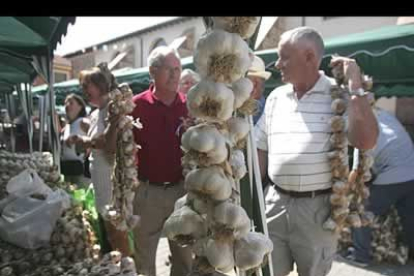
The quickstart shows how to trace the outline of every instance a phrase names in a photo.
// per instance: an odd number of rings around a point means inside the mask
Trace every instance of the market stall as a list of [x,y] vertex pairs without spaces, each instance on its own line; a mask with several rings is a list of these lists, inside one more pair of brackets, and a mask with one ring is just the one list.
[[[134,275],[135,266],[132,258],[123,258],[117,251],[102,257],[93,223],[96,222],[96,216],[93,212],[93,190],[83,193],[70,183],[66,183],[62,180],[59,167],[60,155],[60,145],[56,122],[53,115],[55,111],[55,97],[53,87],[53,52],[61,38],[66,32],[68,24],[74,22],[75,17],[0,17],[0,93],[8,109],[9,125],[12,141],[15,134],[14,121],[16,117],[22,118],[27,128],[29,147],[28,153],[15,153],[16,142],[12,142],[11,151],[0,150],[0,274],[9,276],[26,275],[62,275],[66,273],[77,275],[107,275],[116,273],[120,275]],[[52,152],[42,152],[42,142],[36,152],[32,142],[33,132],[32,118],[33,110],[31,83],[38,74],[42,77],[50,87],[41,98],[40,112],[41,116],[40,128],[43,133],[46,125]],[[15,101],[16,95],[19,104]]]

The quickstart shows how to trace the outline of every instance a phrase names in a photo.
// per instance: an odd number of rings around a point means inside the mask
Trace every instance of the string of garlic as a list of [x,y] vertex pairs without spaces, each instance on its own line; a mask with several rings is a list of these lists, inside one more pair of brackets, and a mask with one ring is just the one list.
[[133,203],[135,195],[135,191],[139,184],[137,177],[137,171],[135,163],[135,157],[137,146],[134,141],[133,132],[133,127],[142,127],[138,121],[134,122],[131,116],[128,116],[133,110],[135,106],[132,101],[133,93],[126,84],[121,84],[118,88],[110,92],[110,103],[109,116],[122,116],[117,127],[118,129],[116,145],[116,150],[114,167],[111,179],[113,184],[112,199],[111,205],[107,205],[105,217],[115,225],[117,229],[124,230],[131,229],[139,223],[139,217],[133,214]]
[[[331,107],[333,115],[330,121],[330,126],[332,134],[330,138],[331,150],[328,154],[331,167],[333,185],[332,186],[333,191],[330,198],[331,208],[331,212],[330,217],[324,222],[323,228],[340,233],[343,228],[348,226],[355,227],[359,227],[369,225],[373,219],[373,213],[365,211],[364,202],[369,196],[369,190],[364,183],[370,180],[370,169],[373,164],[373,160],[368,151],[354,149],[353,167],[351,172],[349,172],[348,155],[348,142],[345,130],[346,124],[345,114],[349,97],[349,90],[345,78],[342,65],[338,65],[333,68],[332,72],[336,81],[336,85],[331,85],[331,92],[332,102]],[[372,80],[363,75],[363,84],[366,91],[372,87]]]
[[257,17],[228,17],[223,20],[213,17],[214,29],[200,39],[194,57],[196,68],[202,77],[201,81],[189,90],[187,100],[189,115],[195,118],[195,125],[189,127],[182,137],[182,147],[184,154],[182,161],[185,177],[185,184],[188,194],[176,202],[175,209],[164,225],[164,231],[170,240],[174,240],[185,246],[192,246],[196,257],[191,276],[227,273],[237,266],[242,270],[257,269],[273,248],[271,241],[261,233],[250,233],[251,226],[250,219],[243,208],[238,204],[239,200],[238,180],[246,174],[246,168],[243,151],[249,128],[246,118],[236,117],[236,113],[246,115],[251,114],[255,108],[255,102],[250,97],[253,86],[250,80],[244,77],[251,63],[252,58],[247,45],[240,35],[246,38],[252,35],[258,23]]

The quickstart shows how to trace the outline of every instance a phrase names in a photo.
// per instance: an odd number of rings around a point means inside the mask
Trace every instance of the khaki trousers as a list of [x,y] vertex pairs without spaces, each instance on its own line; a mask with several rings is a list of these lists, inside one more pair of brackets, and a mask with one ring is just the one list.
[[[148,276],[156,276],[156,253],[158,244],[162,231],[164,223],[173,211],[174,207],[175,201],[186,193],[184,187],[183,182],[167,188],[146,183],[141,183],[135,196],[134,209],[134,214],[141,216],[141,222],[134,230],[135,260],[138,274],[142,274]],[[172,255],[171,276],[185,276],[191,271],[192,259],[192,253],[189,247],[180,247],[173,242],[169,241],[170,250]]]
[[277,192],[273,186],[268,186],[265,192],[266,196],[266,213],[269,235],[273,243],[274,247],[272,254],[272,259],[274,271],[274,276],[287,276],[293,269],[293,263],[296,263],[299,276],[326,276],[330,270],[336,250],[338,236],[332,232],[323,229],[322,225],[328,217],[330,213],[330,204],[329,200],[330,194],[320,195],[313,198],[294,198]]

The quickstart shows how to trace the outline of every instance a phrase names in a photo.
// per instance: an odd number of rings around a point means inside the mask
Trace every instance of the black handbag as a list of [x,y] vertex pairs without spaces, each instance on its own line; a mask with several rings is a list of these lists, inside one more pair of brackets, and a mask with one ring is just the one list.
[[80,160],[62,160],[61,163],[61,173],[66,176],[74,176],[83,175],[84,173],[84,163]]

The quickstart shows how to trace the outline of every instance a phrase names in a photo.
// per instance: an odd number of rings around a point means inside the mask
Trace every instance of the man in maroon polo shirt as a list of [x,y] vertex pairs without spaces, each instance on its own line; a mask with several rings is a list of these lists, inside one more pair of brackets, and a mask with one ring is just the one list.
[[[134,129],[135,142],[142,147],[137,153],[138,173],[141,184],[137,192],[134,205],[134,213],[141,216],[141,224],[134,229],[135,251],[135,260],[138,274],[149,276],[156,276],[156,251],[164,222],[172,212],[176,200],[185,194],[181,163],[182,152],[180,148],[181,134],[179,130],[183,118],[187,117],[186,98],[184,94],[177,92],[181,71],[181,65],[178,53],[174,50],[165,46],[161,46],[153,50],[148,57],[149,71],[153,81],[148,90],[135,96],[133,100],[136,106],[131,115],[135,118],[139,118],[143,126],[142,130]],[[180,247],[173,242],[169,241],[170,250],[172,255],[171,276],[185,276],[191,271],[192,258],[190,249]]]

